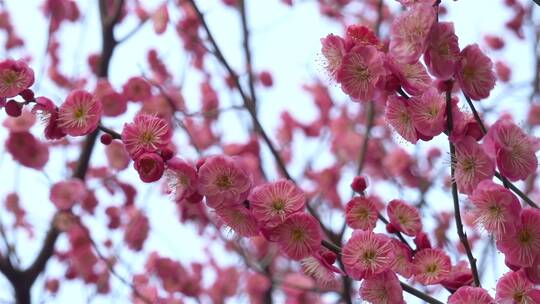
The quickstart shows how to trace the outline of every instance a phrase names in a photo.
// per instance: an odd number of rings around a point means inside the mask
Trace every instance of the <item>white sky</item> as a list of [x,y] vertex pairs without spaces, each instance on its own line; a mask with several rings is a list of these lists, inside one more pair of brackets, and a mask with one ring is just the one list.
[[[262,121],[267,130],[272,130],[278,125],[280,112],[287,108],[302,121],[309,121],[316,112],[311,106],[311,98],[301,90],[301,84],[309,82],[315,73],[322,74],[319,60],[320,38],[332,32],[342,34],[339,26],[319,16],[315,1],[301,1],[292,9],[281,4],[279,0],[249,0],[247,5],[252,26],[252,41],[255,70],[268,69],[274,74],[274,89],[258,91]],[[39,248],[54,209],[47,198],[49,185],[70,175],[63,169],[65,159],[76,159],[78,150],[56,151],[44,171],[51,181],[47,180],[43,173],[14,166],[10,155],[2,152],[0,159],[0,190],[2,200],[6,193],[17,189],[28,212],[28,218],[35,227],[36,238],[30,241],[23,235],[17,235],[17,248],[25,266],[31,261]],[[198,87],[201,77],[187,70],[180,44],[172,27],[161,37],[155,37],[150,24],[146,24],[143,29],[127,42],[118,47],[112,60],[110,82],[118,89],[131,75],[140,75],[141,69],[145,69],[146,50],[150,47],[156,48],[161,56],[166,59],[177,81],[185,75],[184,94],[189,106],[198,105]],[[144,253],[156,250],[185,264],[190,260],[204,261],[203,243],[196,235],[191,226],[183,226],[178,223],[174,205],[159,194],[159,185],[144,185],[140,183],[137,205],[143,206],[151,220],[151,235],[145,246]],[[456,2],[446,1],[452,13],[441,20],[454,20],[461,47],[481,40],[483,33],[500,33],[503,23],[509,15],[499,7],[501,1],[487,0],[461,0]],[[62,71],[85,72],[87,53],[100,51],[97,0],[78,1],[85,20],[83,23],[62,25]],[[45,21],[38,8],[41,0],[5,0],[19,34],[27,40],[26,50],[34,57],[32,65],[38,77],[43,61],[46,32]],[[239,19],[235,12],[220,5],[218,0],[200,0],[211,27],[228,60],[239,70],[243,67]],[[530,46],[510,36],[506,59],[514,70],[514,82],[519,83],[531,80]],[[38,280],[33,291],[34,302],[41,299],[48,303],[67,303],[82,302],[93,292],[78,282],[65,285],[55,300],[43,296],[41,286],[42,282]],[[519,116],[523,120],[522,102],[526,102],[527,90],[495,101]],[[228,114],[225,140],[233,141],[246,135],[246,131],[235,114]],[[59,104],[67,92],[58,91],[44,80],[37,94],[53,98]],[[91,222],[93,238],[102,241],[106,235],[103,229],[104,215],[100,211]],[[141,269],[147,255],[134,256],[126,249],[120,253],[133,269]],[[10,288],[0,275],[0,299],[11,299]],[[47,269],[47,274],[61,276],[65,270],[53,261]],[[94,164],[105,164],[102,148],[99,144],[92,158]],[[105,119],[105,124],[119,131],[127,118],[114,120]],[[237,262],[237,258],[223,255],[219,248],[214,248],[219,261],[226,263]],[[127,20],[118,31],[118,37],[127,32],[137,23],[133,20]],[[124,179],[137,181],[136,173],[130,168],[121,175]],[[129,291],[117,282],[113,282],[114,290],[124,295]],[[315,144],[303,143],[307,156],[315,151]],[[397,195],[397,191],[384,189],[383,199]],[[143,0],[144,5],[154,7],[163,1]],[[445,199],[446,193],[434,193],[428,199]],[[484,280],[485,286],[495,286],[488,273]],[[293,175],[297,175],[303,162],[292,166]],[[111,303],[110,298],[98,298],[92,303]],[[345,96],[336,88],[336,98],[346,102]],[[188,149],[181,152],[193,159],[193,151]],[[120,202],[121,198],[115,197],[101,203]],[[0,141],[6,138],[6,132],[0,130]],[[67,243],[61,238],[58,248],[64,247]],[[18,57],[19,53],[9,53],[9,57]],[[122,236],[117,234],[113,239],[120,241]],[[41,134],[38,125],[35,134]],[[223,102],[228,103],[227,93]],[[344,194],[348,193],[348,189],[342,189]],[[408,303],[419,303],[413,299]],[[125,271],[118,269],[125,276]]]

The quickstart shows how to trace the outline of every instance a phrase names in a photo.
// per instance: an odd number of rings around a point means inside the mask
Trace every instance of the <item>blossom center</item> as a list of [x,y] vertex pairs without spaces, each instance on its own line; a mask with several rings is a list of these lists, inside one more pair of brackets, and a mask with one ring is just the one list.
[[368,250],[364,252],[363,257],[363,258],[365,261],[370,263],[373,262],[376,256],[376,252],[373,250]]
[[10,70],[8,70],[4,72],[2,76],[2,82],[7,85],[13,85],[17,83],[19,79],[19,75],[17,72]]
[[272,208],[277,212],[283,212],[285,208],[285,201],[281,198],[276,198],[272,203]]
[[523,299],[525,296],[524,292],[523,291],[519,291],[515,293],[514,292],[513,299],[518,303],[520,303]]
[[215,186],[216,186],[221,190],[225,190],[229,189],[232,185],[232,182],[228,175],[222,175],[218,177],[215,182]]
[[368,218],[369,214],[369,212],[367,208],[359,208],[356,213],[357,215],[357,219],[360,220],[364,220]]
[[303,230],[299,228],[296,228],[292,230],[291,234],[292,240],[296,242],[303,241],[305,237]]
[[141,134],[141,138],[140,138],[142,143],[146,144],[150,144],[154,141],[155,137],[153,133],[148,131],[146,131]]
[[489,207],[489,211],[492,216],[497,218],[501,217],[502,213],[502,208],[500,206],[496,205],[493,205]]
[[529,244],[533,240],[533,236],[529,230],[525,229],[525,230],[520,231],[518,235],[518,239],[521,244],[525,245]]
[[434,264],[429,264],[426,268],[426,272],[430,274],[435,274],[438,270],[438,265],[433,263]]
[[356,67],[355,71],[356,77],[358,81],[366,81],[370,79],[370,74],[366,66],[362,65],[360,65]]
[[475,78],[476,72],[474,68],[475,67],[467,66],[463,68],[463,78],[467,81],[469,81]]
[[74,117],[78,120],[80,121],[81,120],[85,117],[86,111],[81,107],[77,108],[74,112]]

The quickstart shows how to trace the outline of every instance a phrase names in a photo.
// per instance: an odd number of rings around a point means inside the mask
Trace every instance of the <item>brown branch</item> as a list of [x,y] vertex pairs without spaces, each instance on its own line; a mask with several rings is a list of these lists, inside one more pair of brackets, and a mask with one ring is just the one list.
[[267,145],[281,172],[286,178],[294,182],[294,180],[288,171],[278,152],[267,133],[265,131],[257,117],[253,100],[247,95],[239,81],[237,74],[225,58],[222,52],[214,38],[203,15],[194,0],[186,0],[190,3],[198,17],[204,29],[208,39],[213,48],[214,54],[220,63],[221,63],[233,80],[235,86],[240,94],[244,106],[248,111],[249,115],[250,115],[255,126],[255,129],[263,139],[266,144]]
[[98,126],[98,129],[105,133],[106,133],[112,136],[113,139],[121,139],[121,134],[109,128],[104,126],[100,123]]
[[444,304],[444,303],[436,299],[425,293],[420,291],[409,285],[403,282],[399,282],[403,290],[408,293],[415,296],[420,299],[423,300],[428,303],[437,304]]
[[[270,138],[262,126],[259,119],[258,119],[252,99],[247,95],[239,81],[239,79],[237,75],[223,55],[223,54],[212,34],[204,17],[194,0],[187,0],[191,5],[196,13],[206,33],[208,39],[213,49],[213,53],[226,70],[233,80],[235,86],[241,96],[244,106],[248,112],[255,126],[255,130],[263,139],[270,151],[281,172],[285,178],[295,183],[296,182],[287,169],[277,150],[273,144]],[[322,224],[321,221],[313,207],[307,204],[307,209],[321,224],[322,229],[329,238],[335,239],[335,235]]]
[[246,69],[248,76],[248,86],[254,110],[256,113],[257,107],[257,99],[255,89],[255,81],[253,72],[252,57],[251,49],[250,44],[250,33],[247,18],[246,8],[245,4],[245,0],[239,0],[239,8],[241,20],[243,41],[243,46],[245,61]]
[[455,222],[459,238],[465,249],[469,262],[473,276],[474,282],[477,287],[481,286],[476,264],[476,260],[473,255],[466,235],[464,231],[461,216],[459,202],[457,185],[455,179],[455,167],[453,163],[456,156],[455,147],[451,141],[450,138],[453,127],[452,112],[451,89],[446,90],[446,101],[447,123],[448,140],[451,157],[450,167],[451,175],[451,186],[454,209]]
[[[51,222],[50,227],[46,235],[41,248],[35,260],[26,270],[22,271],[15,269],[8,264],[1,262],[0,270],[8,279],[15,289],[17,304],[30,303],[30,289],[37,278],[44,270],[48,261],[54,253],[55,244],[59,236],[60,232],[55,226],[55,216]],[[100,0],[99,5],[102,28],[102,52],[98,72],[98,77],[107,77],[111,58],[117,43],[114,38],[113,29],[118,21],[124,0],[118,0],[115,4],[115,9],[112,15],[107,16],[106,1]],[[98,129],[86,137],[77,165],[73,173],[73,177],[84,180],[89,164],[93,148],[98,134]]]

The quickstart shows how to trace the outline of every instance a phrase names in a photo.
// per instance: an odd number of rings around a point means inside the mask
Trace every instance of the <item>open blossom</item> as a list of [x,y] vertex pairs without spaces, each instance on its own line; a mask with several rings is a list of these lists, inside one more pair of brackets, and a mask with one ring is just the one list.
[[138,157],[134,162],[134,166],[138,173],[141,180],[146,183],[150,183],[159,180],[162,176],[164,172],[164,163],[163,158],[159,155],[155,153],[144,153]]
[[461,287],[454,293],[448,298],[448,304],[495,304],[494,300],[485,289],[480,287],[464,286]]
[[508,118],[500,118],[488,131],[484,140],[484,148],[491,157],[496,159],[497,166],[503,176],[512,181],[523,180],[535,172],[538,166],[538,162],[535,153],[537,148],[533,138],[528,135]]
[[84,184],[81,180],[73,178],[66,181],[62,181],[54,184],[50,191],[50,199],[53,204],[60,210],[68,210],[72,208],[76,203],[82,201],[86,194],[86,189]]
[[346,52],[345,49],[345,41],[341,37],[331,34],[321,39],[322,48],[321,51],[326,60],[325,61],[325,66],[326,70],[331,74],[329,75],[335,76],[341,65],[344,56]]
[[458,188],[461,193],[470,194],[477,187],[478,183],[484,180],[490,180],[494,175],[495,166],[493,162],[478,143],[471,137],[467,136],[455,145],[456,153],[453,161],[455,168],[455,180]]
[[61,105],[59,110],[58,125],[66,134],[73,136],[79,136],[86,135],[95,130],[97,127],[102,114],[102,107],[101,102],[96,99],[93,95],[86,91],[82,90],[75,90],[70,93],[63,104]]
[[495,87],[496,77],[493,68],[493,63],[480,49],[476,44],[468,46],[462,50],[459,60],[455,67],[455,76],[463,92],[469,97],[474,100],[480,100],[488,97],[491,90]]
[[403,298],[403,291],[398,278],[395,273],[390,270],[386,270],[386,271],[363,280],[359,291],[360,297],[364,300],[374,304],[404,304],[405,302]]
[[413,264],[414,266],[413,271],[415,279],[423,285],[431,285],[439,283],[447,278],[451,269],[451,263],[450,259],[446,253],[439,249],[426,248],[419,251],[414,255]]
[[198,178],[196,168],[191,164],[179,158],[171,158],[167,163],[167,168],[165,172],[165,176],[167,183],[168,187],[168,191],[172,194],[175,201],[179,201],[193,194],[197,191],[198,185]]
[[287,180],[280,180],[278,181],[264,184],[253,189],[248,197],[249,203],[254,215],[259,221],[264,223],[268,226],[275,226],[284,220],[288,216],[303,209],[305,204],[305,193],[292,182]]
[[242,205],[238,205],[234,206],[221,206],[215,210],[216,213],[226,225],[230,227],[234,232],[243,237],[250,237],[258,235],[259,231],[256,218],[255,218],[250,210],[246,208]]
[[51,100],[45,97],[38,97],[35,99],[36,103],[32,109],[32,113],[35,113],[41,120],[45,127],[44,131],[45,137],[50,140],[63,138],[66,134],[59,126],[59,120],[58,122],[59,115],[58,110],[54,104]]
[[434,88],[430,88],[424,92],[421,96],[415,96],[408,100],[408,107],[410,114],[411,112],[412,124],[417,131],[425,136],[432,137],[439,135],[446,129],[446,103],[443,95]]
[[375,86],[379,80],[385,73],[384,65],[381,53],[374,46],[357,46],[352,49],[343,57],[341,65],[336,75],[337,80],[341,85],[343,91],[350,96],[353,100],[368,101],[373,98],[376,90]]
[[335,262],[337,257],[336,254],[321,246],[320,249],[310,256],[305,258],[300,261],[303,270],[305,274],[311,277],[318,283],[323,286],[334,287],[337,282],[337,278],[336,274],[343,274],[340,269],[333,265]]
[[154,116],[143,114],[141,114],[136,116],[133,122],[128,124],[125,124],[122,133],[122,139],[129,154],[134,158],[143,153],[148,152],[156,152],[166,147],[170,142],[172,135],[169,124],[165,120]]
[[516,228],[512,231],[504,234],[497,240],[496,244],[498,249],[505,254],[506,261],[512,265],[524,267],[528,267],[532,266],[534,261],[540,254],[540,210],[531,208],[526,208],[521,210],[520,220],[514,223]]
[[446,279],[441,282],[441,285],[451,292],[453,292],[463,286],[469,286],[473,284],[473,275],[471,270],[470,270],[468,262],[464,260],[459,261],[459,262],[452,266],[450,273]]
[[342,252],[343,263],[347,274],[357,281],[383,272],[391,267],[394,261],[393,247],[389,238],[383,234],[379,234],[368,231],[356,230],[344,246]]
[[435,9],[430,4],[419,4],[406,11],[397,17],[392,23],[389,48],[389,53],[398,60],[405,63],[415,63],[425,51],[427,46],[427,40],[430,33],[435,22]]
[[418,133],[415,128],[413,123],[412,114],[409,108],[408,100],[403,97],[393,95],[388,98],[385,113],[386,119],[389,123],[394,129],[399,134],[406,140],[414,144],[418,141]]
[[300,260],[308,256],[319,248],[322,238],[319,222],[311,215],[304,213],[296,213],[291,215],[283,222],[271,231],[271,239],[276,241],[280,249],[290,258],[296,260]]
[[32,69],[22,60],[17,60],[7,59],[0,62],[0,98],[13,97],[17,95],[22,91],[30,87],[34,82],[34,73]]
[[[454,111],[457,106],[457,98],[456,103],[452,105],[452,112],[454,124],[454,128],[450,137],[450,142],[457,143],[467,137],[470,137],[477,141],[481,140],[484,136],[484,135],[480,126],[473,116],[472,114]],[[459,118],[461,121],[456,124],[456,122]],[[453,115],[459,113],[456,117]]]
[[506,273],[503,277],[498,280],[496,287],[496,303],[501,304],[531,304],[540,303],[540,290],[534,288],[534,284],[530,282],[522,271],[512,272]]
[[391,269],[400,275],[406,278],[410,278],[412,275],[412,250],[399,240],[395,239],[391,239],[391,243],[393,247],[394,257],[395,257],[394,262],[391,267]]
[[475,190],[469,198],[474,206],[473,212],[477,223],[480,223],[485,230],[495,235],[495,237],[499,238],[506,233],[512,232],[515,228],[515,224],[519,222],[521,207],[517,198],[514,194],[504,187],[494,183],[490,180],[484,180],[478,184]]
[[454,75],[455,65],[460,57],[460,51],[458,42],[458,38],[454,31],[454,24],[451,22],[438,22],[433,29],[428,40],[428,46],[424,56],[424,60],[430,73],[434,76],[442,80],[446,80],[450,78]]
[[396,199],[389,202],[387,207],[387,211],[391,224],[399,231],[409,236],[416,236],[422,229],[422,225],[418,209],[412,206],[401,200]]
[[364,196],[357,196],[352,199],[347,203],[346,207],[345,216],[346,222],[348,226],[354,229],[361,229],[367,231],[373,230],[375,228],[378,217],[378,211],[375,204],[372,199]]
[[206,196],[207,204],[214,208],[223,204],[232,205],[240,204],[246,199],[252,184],[251,178],[241,164],[241,160],[226,156],[218,155],[220,156],[212,156],[207,158],[199,170],[199,185],[198,190],[201,195]]
[[388,66],[392,72],[397,78],[400,84],[406,92],[414,96],[422,95],[432,84],[432,79],[428,74],[423,64],[419,62],[409,63],[402,63],[391,57],[387,57]]

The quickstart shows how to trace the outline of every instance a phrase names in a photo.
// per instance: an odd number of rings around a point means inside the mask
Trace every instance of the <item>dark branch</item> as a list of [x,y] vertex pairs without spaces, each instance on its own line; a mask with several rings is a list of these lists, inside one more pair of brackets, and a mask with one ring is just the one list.
[[479,288],[481,286],[476,264],[476,260],[473,255],[466,235],[464,231],[461,216],[459,202],[457,185],[455,179],[455,167],[453,163],[456,156],[455,147],[451,141],[450,138],[453,127],[452,112],[451,89],[446,90],[446,101],[447,123],[448,140],[451,157],[450,167],[451,175],[451,186],[454,209],[455,222],[459,238],[465,249],[469,261],[475,285]]

